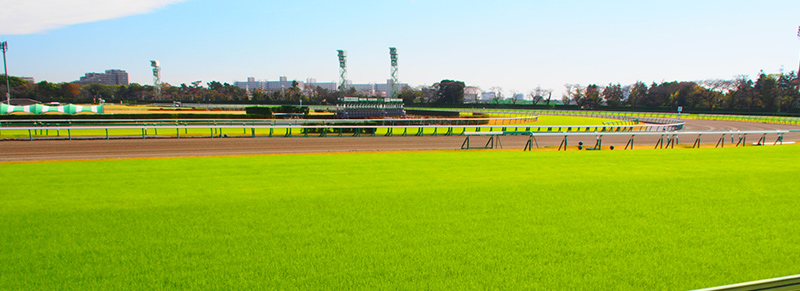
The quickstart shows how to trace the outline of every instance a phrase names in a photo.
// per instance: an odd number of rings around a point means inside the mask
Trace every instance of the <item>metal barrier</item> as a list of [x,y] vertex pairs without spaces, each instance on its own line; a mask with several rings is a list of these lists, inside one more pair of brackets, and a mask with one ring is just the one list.
[[679,143],[678,137],[684,135],[696,135],[697,137],[691,148],[700,148],[702,135],[720,136],[715,147],[724,147],[726,138],[730,137],[732,143],[736,141],[735,146],[740,146],[744,147],[746,143],[747,135],[760,135],[759,141],[755,144],[762,145],[767,144],[767,134],[776,134],[776,139],[773,144],[783,144],[783,138],[785,134],[793,131],[788,130],[757,130],[755,131],[700,131],[678,132],[674,131],[658,132],[631,132],[627,133],[621,132],[562,132],[558,133],[538,132],[522,132],[516,131],[504,132],[508,135],[513,135],[526,134],[530,137],[522,151],[528,151],[532,150],[534,146],[539,147],[536,137],[555,136],[563,137],[558,149],[566,151],[569,137],[578,136],[595,136],[596,142],[594,149],[601,149],[603,136],[624,136],[631,135],[624,149],[634,149],[635,136],[660,136],[654,148],[672,148]]
[[511,125],[538,121],[538,116],[534,115],[518,117],[474,118],[441,118],[369,119],[190,119],[69,119],[36,119],[14,120],[0,120],[0,129],[4,127],[35,126],[61,126],[90,125],[94,126],[107,125],[141,125],[145,124],[160,125],[168,125],[191,124],[199,125],[220,124],[236,125],[240,124],[263,125],[280,125],[284,124],[297,125],[337,125],[341,124],[388,125],[473,125],[488,124],[493,122],[497,125]]
[[[490,132],[471,132],[463,133],[466,137],[464,141],[461,146],[461,149],[493,149],[497,147],[502,148],[502,145],[500,140],[500,136],[504,135],[504,131],[492,131]],[[470,147],[470,136],[490,136],[486,143],[483,147]]]
[[[722,120],[769,123],[795,125],[800,125],[800,117],[795,117],[747,115],[704,114],[661,112],[623,111],[605,111],[583,110],[557,110],[535,109],[528,110],[514,109],[494,109],[490,110],[484,109],[475,110],[463,109],[458,109],[458,111],[480,112],[502,114],[525,114],[548,115],[577,116],[617,119],[632,118],[643,118],[679,120],[683,118],[711,120]],[[429,108],[424,108],[425,110],[452,111],[454,109]],[[417,107],[408,107],[412,109]]]
[[[279,131],[284,137],[301,136],[317,136],[321,137],[350,135],[355,136],[376,136],[380,130],[382,136],[402,136],[413,135],[417,136],[462,135],[471,132],[501,131],[506,132],[517,132],[524,135],[530,132],[636,132],[656,131],[661,132],[669,131],[682,126],[678,124],[646,125],[563,126],[496,125],[377,125],[345,124],[299,125],[288,122],[252,123],[231,121],[216,123],[206,122],[200,123],[149,123],[125,125],[84,125],[22,126],[0,127],[0,133],[7,131],[27,131],[27,140],[42,139],[77,139],[146,138],[155,136],[180,138],[190,136],[189,129],[195,131],[194,135],[198,136],[198,129],[208,130],[207,137],[223,137],[227,134],[254,137],[258,136],[275,137]],[[81,136],[75,135],[75,130],[93,130],[103,130],[103,135]],[[133,130],[142,134],[112,135],[109,131],[122,129]],[[50,135],[50,131],[55,131],[55,136]],[[66,138],[61,134],[66,131]]]
[[769,279],[736,284],[700,289],[694,291],[739,291],[762,290],[766,291],[771,290],[775,291],[782,290],[800,290],[800,275],[791,275],[793,276],[788,276]]

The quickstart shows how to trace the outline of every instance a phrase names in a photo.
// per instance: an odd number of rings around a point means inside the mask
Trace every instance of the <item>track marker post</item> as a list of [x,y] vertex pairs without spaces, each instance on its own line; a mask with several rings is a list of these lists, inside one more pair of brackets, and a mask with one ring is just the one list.
[[738,144],[742,144],[742,147],[744,147],[746,142],[746,133],[742,134],[738,134],[738,141],[736,145],[737,148],[740,145]]
[[660,145],[663,150],[664,140],[664,134],[661,134],[661,135],[654,148],[654,149],[658,149]]
[[597,150],[601,150],[602,146],[602,135],[596,135],[596,140],[595,149]]
[[563,145],[564,151],[567,151],[568,140],[568,136],[566,135],[565,134],[564,138],[559,146],[558,151],[560,151]]
[[766,141],[766,134],[765,132],[759,140],[758,139],[757,145],[764,145]]
[[777,145],[779,141],[782,146],[783,142],[783,133],[779,133],[777,138],[774,144],[775,145]]
[[626,149],[627,151],[629,144],[632,151],[634,148],[634,139],[635,135],[631,135],[631,137],[627,143],[626,142],[625,151]]

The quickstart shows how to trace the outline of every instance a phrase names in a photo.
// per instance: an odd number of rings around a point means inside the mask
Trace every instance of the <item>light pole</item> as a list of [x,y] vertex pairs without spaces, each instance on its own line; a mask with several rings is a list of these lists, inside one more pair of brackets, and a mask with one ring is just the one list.
[[[798,32],[797,34],[799,40],[800,38],[800,25],[798,28]],[[800,78],[800,66],[799,69],[797,73],[798,74],[798,78]]]
[[0,48],[3,52],[4,70],[6,80],[7,90],[7,95],[6,93],[7,101],[7,105],[11,105],[10,102],[10,78],[7,72],[6,57],[6,52],[8,48],[7,41],[2,41],[4,42],[0,42]]

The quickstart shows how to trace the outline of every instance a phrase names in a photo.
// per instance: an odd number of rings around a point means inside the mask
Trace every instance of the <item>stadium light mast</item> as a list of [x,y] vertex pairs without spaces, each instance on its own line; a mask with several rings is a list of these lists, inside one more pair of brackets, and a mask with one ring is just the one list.
[[389,50],[390,50],[391,70],[391,82],[390,93],[388,97],[392,98],[396,98],[398,91],[398,68],[397,59],[398,61],[397,49],[394,47],[390,47]]
[[346,76],[347,71],[346,66],[346,58],[347,52],[343,50],[337,50],[340,70],[340,83],[338,89],[342,91],[346,91],[346,87],[347,83]]
[[7,71],[6,58],[6,52],[8,48],[7,41],[2,41],[4,42],[0,42],[0,51],[1,49],[3,54],[4,70],[6,81],[7,91],[6,95],[7,99],[7,105],[11,105],[10,100],[10,78]]
[[154,89],[156,100],[160,100],[161,98],[161,69],[160,64],[158,60],[151,60],[151,65],[153,73],[154,87]]

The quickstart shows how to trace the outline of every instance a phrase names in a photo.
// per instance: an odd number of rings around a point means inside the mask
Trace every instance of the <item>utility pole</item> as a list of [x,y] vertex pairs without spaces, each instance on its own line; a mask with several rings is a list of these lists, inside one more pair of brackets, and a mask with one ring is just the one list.
[[2,50],[3,54],[4,70],[6,81],[7,91],[6,95],[7,99],[7,105],[11,105],[10,102],[10,78],[7,71],[6,58],[6,52],[8,48],[7,41],[2,41],[4,42],[0,42],[0,50]]
[[[796,79],[798,83],[798,91],[800,91],[800,65],[796,74]],[[800,39],[800,27],[799,25],[797,35],[798,39]]]

